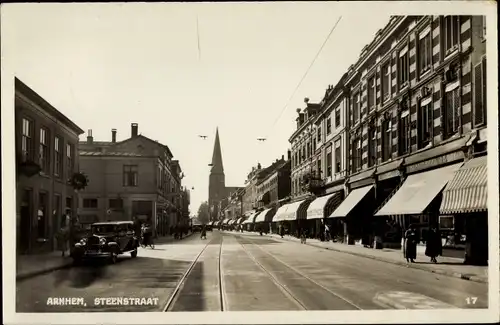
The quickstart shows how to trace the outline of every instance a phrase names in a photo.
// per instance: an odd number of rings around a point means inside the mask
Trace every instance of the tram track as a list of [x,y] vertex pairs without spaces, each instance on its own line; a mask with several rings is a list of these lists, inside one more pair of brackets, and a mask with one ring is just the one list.
[[225,304],[223,284],[222,255],[222,250],[223,236],[218,237],[209,240],[207,243],[189,266],[182,276],[174,290],[162,310],[164,312],[171,312],[176,311],[177,304],[180,298],[184,295],[188,295],[191,293],[185,291],[185,286],[187,281],[191,280],[191,277],[194,277],[193,271],[195,267],[200,260],[203,254],[207,252],[207,248],[211,245],[219,245],[218,254],[218,262],[217,271],[219,303],[220,305],[220,311],[224,311],[226,306]]

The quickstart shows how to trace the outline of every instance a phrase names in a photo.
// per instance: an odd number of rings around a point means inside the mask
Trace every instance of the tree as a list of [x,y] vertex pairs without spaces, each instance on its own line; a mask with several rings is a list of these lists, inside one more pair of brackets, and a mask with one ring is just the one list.
[[202,223],[205,224],[209,222],[209,206],[207,201],[205,201],[200,204],[197,215],[197,219]]

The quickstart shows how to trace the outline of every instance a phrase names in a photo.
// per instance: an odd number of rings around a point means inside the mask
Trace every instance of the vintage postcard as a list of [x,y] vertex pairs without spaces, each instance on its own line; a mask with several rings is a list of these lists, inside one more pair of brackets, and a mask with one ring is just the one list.
[[1,6],[2,126],[2,226],[4,317],[6,324],[115,324],[408,323],[496,322],[499,318],[498,125],[497,4],[490,1],[365,2],[103,3],[6,4]]

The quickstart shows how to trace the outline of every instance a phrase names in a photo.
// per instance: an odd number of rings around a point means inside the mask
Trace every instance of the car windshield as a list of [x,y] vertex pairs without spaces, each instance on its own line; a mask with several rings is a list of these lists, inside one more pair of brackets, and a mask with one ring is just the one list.
[[94,234],[109,233],[114,232],[117,230],[117,226],[115,225],[95,225],[97,226],[92,226],[92,233]]

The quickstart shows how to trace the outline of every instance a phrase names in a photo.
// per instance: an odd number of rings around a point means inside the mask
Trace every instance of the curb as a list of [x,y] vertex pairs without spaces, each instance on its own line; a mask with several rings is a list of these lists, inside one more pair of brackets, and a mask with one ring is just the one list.
[[24,273],[17,275],[16,276],[16,281],[20,281],[31,278],[41,275],[53,272],[54,271],[69,268],[73,265],[72,261],[64,264],[47,268],[40,270],[29,272]]
[[[326,247],[311,243],[306,242],[306,246],[307,245],[318,248],[329,250],[361,257],[367,258],[384,262],[401,266],[414,268],[415,269],[419,269],[428,272],[447,276],[480,283],[488,283],[488,278],[480,277],[480,276],[464,274],[457,272],[446,271],[438,269],[434,270],[414,264],[408,264],[408,263],[391,260],[360,253],[341,250],[333,247]],[[295,241],[285,238],[276,238],[284,241],[294,242]]]

